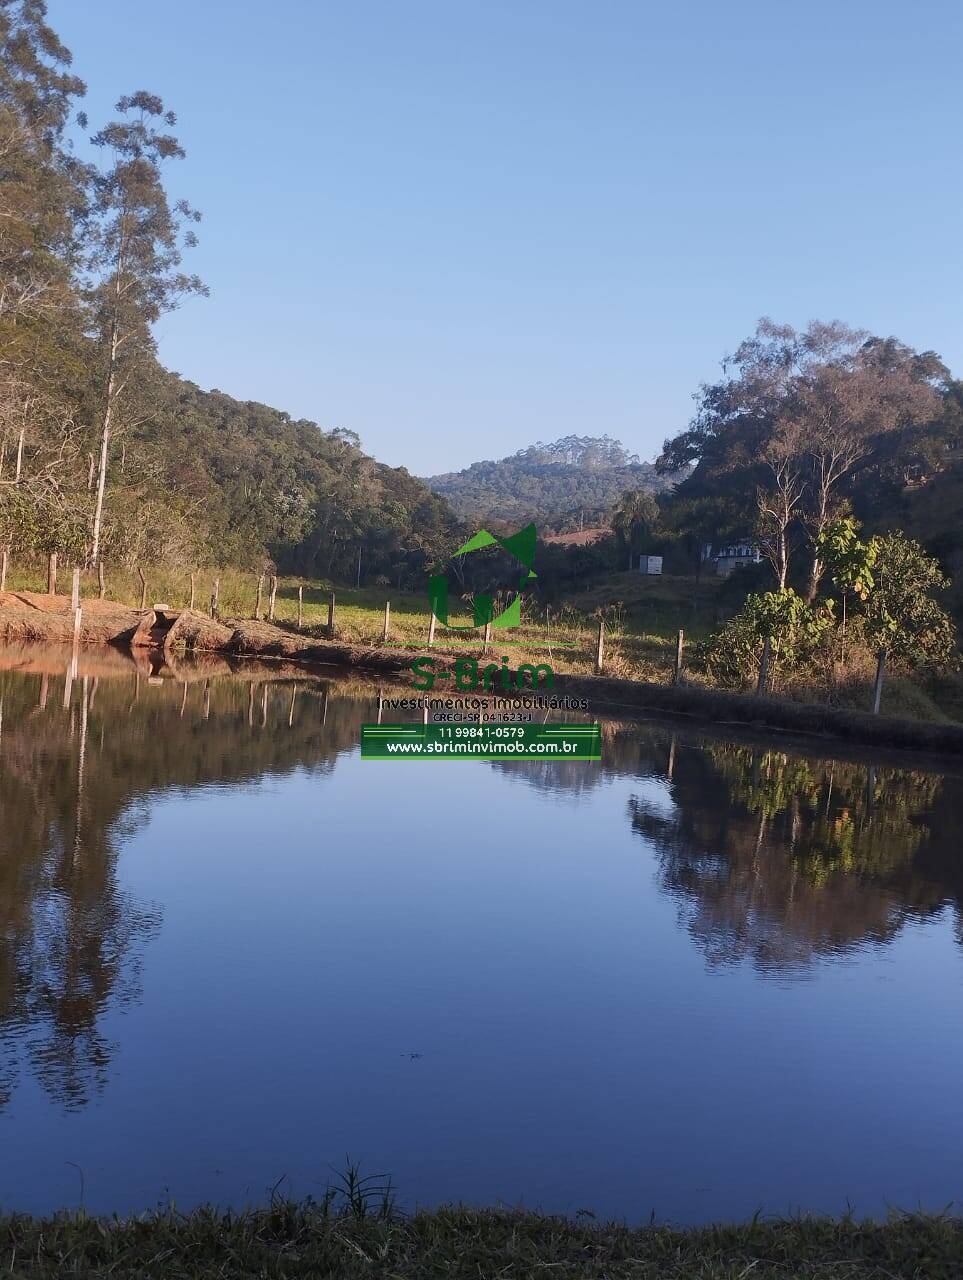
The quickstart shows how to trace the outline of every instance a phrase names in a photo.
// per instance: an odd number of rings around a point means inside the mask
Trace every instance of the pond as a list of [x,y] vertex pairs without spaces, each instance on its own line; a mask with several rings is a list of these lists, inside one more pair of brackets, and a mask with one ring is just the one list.
[[390,1174],[406,1207],[456,1200],[685,1223],[795,1210],[881,1214],[887,1206],[940,1208],[963,1195],[963,929],[963,795],[958,779],[904,763],[843,760],[770,743],[731,742],[652,724],[603,722],[603,762],[396,766],[359,760],[360,724],[375,719],[377,689],[345,677],[314,679],[264,665],[231,671],[225,662],[157,671],[116,654],[83,655],[74,679],[54,654],[0,653],[0,1207],[38,1213],[82,1204],[95,1213],[205,1202],[241,1206],[276,1194],[319,1197],[350,1158],[366,1172]]

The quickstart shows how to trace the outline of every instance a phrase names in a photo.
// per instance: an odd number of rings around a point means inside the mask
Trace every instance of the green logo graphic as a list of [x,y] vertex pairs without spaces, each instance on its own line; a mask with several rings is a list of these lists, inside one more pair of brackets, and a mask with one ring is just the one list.
[[511,603],[494,617],[494,596],[490,593],[476,594],[473,604],[473,622],[469,624],[449,623],[449,582],[446,574],[434,574],[429,579],[428,592],[432,613],[439,622],[451,629],[473,629],[490,624],[498,628],[509,628],[519,626],[521,621],[521,593],[529,581],[538,577],[532,569],[537,538],[536,527],[534,523],[505,538],[499,538],[483,528],[454,553],[455,557],[463,556],[490,546],[499,546],[518,561],[523,567],[516,594]]

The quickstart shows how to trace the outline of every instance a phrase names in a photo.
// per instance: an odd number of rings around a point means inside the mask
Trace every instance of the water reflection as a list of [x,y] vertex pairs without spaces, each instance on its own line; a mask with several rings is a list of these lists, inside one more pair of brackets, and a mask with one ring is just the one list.
[[143,946],[162,924],[161,906],[137,901],[117,887],[116,865],[119,849],[144,818],[146,796],[165,789],[234,784],[303,767],[318,778],[330,772],[339,753],[354,746],[367,701],[332,691],[328,683],[291,681],[279,669],[252,670],[238,681],[223,662],[184,665],[160,678],[149,664],[139,667],[118,653],[61,663],[56,656],[25,649],[3,655],[8,670],[0,672],[0,1107],[7,1106],[21,1072],[29,1071],[52,1098],[69,1110],[82,1107],[106,1085],[114,1047],[98,1027],[105,1013],[139,999]]
[[918,771],[821,760],[743,746],[710,744],[700,749],[674,746],[671,764],[671,808],[666,810],[637,795],[630,798],[629,815],[633,828],[649,842],[658,860],[662,887],[679,898],[687,926],[713,966],[750,960],[759,970],[788,974],[803,972],[817,957],[892,939],[909,916],[920,918],[960,901],[957,862],[946,828],[936,818],[942,807],[944,778]]
[[[379,717],[379,690],[363,682],[315,677],[283,664],[174,663],[107,653],[69,665],[28,651],[0,653],[0,1122],[16,1121],[32,1140],[50,1111],[66,1112],[81,1149],[111,1148],[101,1165],[104,1208],[115,1208],[130,1176],[144,1176],[141,1204],[202,1160],[277,1175],[309,1145],[326,1170],[370,1123],[366,1153],[395,1172],[431,1131],[434,1152],[489,1154],[491,1181],[460,1187],[442,1156],[425,1197],[549,1192],[623,1213],[617,1196],[564,1180],[593,1156],[628,1182],[652,1149],[654,1186],[674,1167],[681,1213],[689,1212],[691,1152],[718,1158],[728,1180],[731,1143],[754,1141],[735,1213],[760,1204],[755,1174],[773,1154],[772,1115],[786,1124],[782,1086],[765,1094],[770,1119],[753,1129],[759,1098],[724,1114],[691,1106],[724,1078],[731,1098],[743,1088],[754,1020],[778,1018],[790,997],[758,974],[795,984],[824,971],[834,959],[897,953],[907,925],[953,910],[960,935],[962,816],[957,780],[910,768],[848,762],[710,740],[649,725],[605,723],[602,767],[554,763],[412,771],[358,763],[359,724]],[[775,1080],[817,1045],[797,1090],[819,1078],[816,1054],[848,992],[822,993],[827,1005],[794,1006],[785,1023],[798,1037],[793,1056],[772,1064]],[[28,1171],[42,1205],[63,1134],[51,1124]],[[143,863],[125,880],[122,859],[167,796],[178,813],[152,825]],[[931,1061],[957,1062],[951,1019],[926,1020]],[[855,1081],[879,1057],[836,1041]],[[552,1148],[516,1189],[495,1178]],[[187,823],[201,822],[196,850],[170,847]],[[133,1116],[139,1122],[143,1150],[119,1160]],[[197,1196],[219,1196],[222,1187],[206,1167],[196,1175]],[[784,1206],[803,1194],[789,1177],[774,1187]],[[115,1016],[137,1006],[144,1015],[136,1036]],[[711,1080],[696,1049],[707,1036],[715,1044]],[[202,791],[219,800],[206,811],[179,802]],[[422,786],[438,788],[428,831]],[[167,1114],[156,1120],[153,1097],[167,1087]],[[189,1071],[195,1095],[185,1101],[175,1083]],[[879,1001],[877,1044],[893,1020]],[[128,1091],[116,1110],[86,1105]],[[144,1104],[134,1088],[158,1064]],[[822,1152],[812,1149],[812,1184],[820,1185]],[[492,840],[491,811],[513,839]],[[798,1151],[808,1142],[805,1116],[794,1133]],[[260,1132],[256,1116],[267,1096],[271,1113]],[[196,948],[184,960],[170,935]],[[166,1166],[145,1154],[166,1145]],[[285,782],[265,795],[264,778]]]

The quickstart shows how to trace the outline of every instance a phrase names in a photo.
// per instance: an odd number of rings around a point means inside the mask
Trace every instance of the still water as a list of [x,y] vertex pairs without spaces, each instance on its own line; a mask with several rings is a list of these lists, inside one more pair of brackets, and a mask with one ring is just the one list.
[[963,799],[959,779],[910,767],[849,762],[697,737],[649,725],[606,723],[602,764],[397,765],[359,761],[359,724],[376,716],[372,687],[337,679],[296,682],[264,666],[231,673],[225,665],[139,674],[122,655],[86,656],[72,682],[49,656],[6,652],[0,665],[0,1207],[37,1212],[83,1203],[91,1212],[263,1201],[271,1192],[319,1196],[349,1156],[370,1173],[390,1172],[405,1205],[457,1200],[690,1222],[800,1209],[881,1213],[887,1206],[939,1208],[963,1196]]

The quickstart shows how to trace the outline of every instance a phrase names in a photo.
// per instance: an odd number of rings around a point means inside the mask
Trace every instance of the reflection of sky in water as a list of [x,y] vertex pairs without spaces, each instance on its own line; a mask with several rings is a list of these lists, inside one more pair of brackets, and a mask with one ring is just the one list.
[[[100,999],[95,1030],[110,1050],[105,1081],[84,1106],[68,1111],[28,1067],[18,1071],[0,1118],[0,1203],[33,1211],[78,1200],[78,1165],[91,1210],[143,1208],[168,1192],[180,1203],[258,1199],[283,1175],[285,1191],[318,1193],[347,1153],[371,1171],[390,1170],[406,1202],[461,1199],[691,1220],[797,1208],[881,1212],[886,1204],[941,1206],[960,1194],[961,957],[955,887],[937,831],[900,860],[885,834],[904,832],[902,810],[859,815],[836,770],[828,801],[821,769],[779,809],[785,779],[737,757],[713,758],[680,740],[668,780],[669,736],[648,729],[624,730],[590,786],[567,785],[548,769],[363,765],[354,747],[363,709],[341,700],[317,737],[317,702],[298,710],[287,742],[287,702],[279,695],[267,731],[247,726],[245,696],[202,723],[191,701],[184,737],[169,723],[175,754],[150,769],[147,802],[124,806],[113,871],[95,877],[114,914],[145,912],[158,926],[126,941],[116,919],[112,935],[142,962],[134,1000]],[[162,688],[129,717],[110,720],[110,734],[132,736],[138,716],[156,733],[181,693]],[[925,796],[948,840],[959,820],[955,786]],[[264,776],[222,776],[262,734]],[[224,753],[187,783],[188,755],[218,733]],[[0,1042],[24,1041],[37,1005],[0,1024]],[[101,795],[96,749],[87,760],[90,805]],[[42,967],[41,923],[31,947]],[[8,699],[4,752],[13,731]]]

